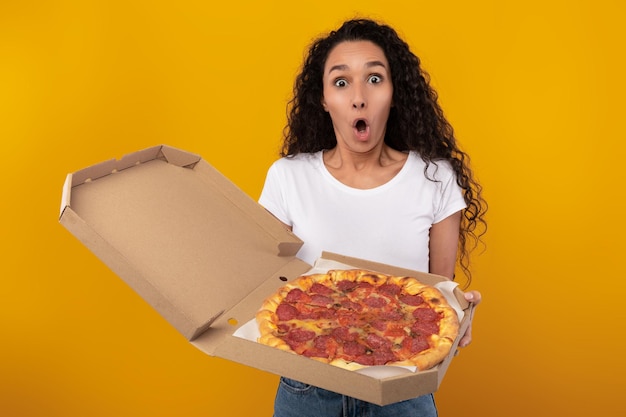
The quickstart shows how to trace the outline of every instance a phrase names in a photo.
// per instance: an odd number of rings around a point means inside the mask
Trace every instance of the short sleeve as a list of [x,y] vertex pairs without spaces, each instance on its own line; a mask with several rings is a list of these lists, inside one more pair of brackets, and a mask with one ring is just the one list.
[[268,170],[263,188],[259,199],[259,203],[282,222],[290,226],[293,224],[288,213],[287,205],[283,189],[284,185],[283,175],[282,175],[277,163],[275,162]]
[[436,172],[439,173],[443,173],[441,180],[438,184],[439,192],[436,199],[434,199],[434,223],[438,223],[453,214],[467,207],[461,187],[456,183],[456,176],[451,168],[448,164],[443,164],[439,163],[440,165]]

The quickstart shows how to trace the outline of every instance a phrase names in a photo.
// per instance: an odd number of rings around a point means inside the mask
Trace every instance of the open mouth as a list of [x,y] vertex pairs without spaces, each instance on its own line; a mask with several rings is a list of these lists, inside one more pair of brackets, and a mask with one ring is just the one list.
[[361,119],[356,121],[355,127],[358,132],[361,133],[365,132],[367,129],[367,123],[363,120]]

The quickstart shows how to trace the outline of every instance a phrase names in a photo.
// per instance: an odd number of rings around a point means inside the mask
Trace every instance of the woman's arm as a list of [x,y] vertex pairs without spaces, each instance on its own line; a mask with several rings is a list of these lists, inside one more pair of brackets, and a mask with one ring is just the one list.
[[[430,241],[429,246],[430,254],[429,269],[431,273],[441,275],[453,279],[458,248],[460,221],[461,223],[461,210],[438,223],[432,225],[430,232]],[[467,301],[477,304],[481,301],[481,294],[477,291],[470,291],[463,294]],[[472,322],[459,342],[459,347],[465,347],[471,343],[472,339],[471,332]]]
[[457,258],[461,217],[461,211],[458,211],[441,221],[432,225],[430,230],[429,253],[429,272],[435,274],[444,276],[453,280],[456,262]]

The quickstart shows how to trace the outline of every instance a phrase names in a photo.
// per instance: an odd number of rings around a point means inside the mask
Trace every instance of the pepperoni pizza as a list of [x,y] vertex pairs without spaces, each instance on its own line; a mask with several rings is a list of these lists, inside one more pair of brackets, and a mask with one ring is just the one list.
[[256,317],[260,333],[259,342],[271,346],[352,370],[374,365],[389,365],[414,366],[421,370],[432,368],[447,356],[458,333],[459,322],[455,311],[436,288],[423,284],[415,278],[393,276],[357,269],[344,270],[331,270],[324,274],[304,275],[287,284],[265,300]]

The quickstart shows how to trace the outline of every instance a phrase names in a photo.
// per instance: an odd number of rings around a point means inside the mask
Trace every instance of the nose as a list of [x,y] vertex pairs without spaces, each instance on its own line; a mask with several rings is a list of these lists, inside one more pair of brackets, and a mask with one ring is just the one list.
[[362,100],[354,100],[352,106],[356,109],[361,109],[365,108],[365,101],[361,99]]
[[352,101],[352,105],[354,109],[364,109],[366,106],[366,101],[365,94],[363,90],[363,87],[359,86],[356,86],[354,90],[354,96]]

